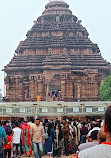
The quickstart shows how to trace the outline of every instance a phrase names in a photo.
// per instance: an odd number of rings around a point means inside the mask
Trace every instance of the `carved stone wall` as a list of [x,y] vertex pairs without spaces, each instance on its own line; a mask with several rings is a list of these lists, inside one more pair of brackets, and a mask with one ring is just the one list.
[[37,100],[37,96],[41,96],[41,100],[46,100],[48,93],[51,89],[51,87],[58,87],[61,91],[62,98],[66,101],[79,101],[100,100],[100,86],[106,76],[110,74],[111,67],[110,63],[103,59],[100,53],[98,45],[92,42],[89,37],[89,33],[87,32],[86,28],[82,26],[81,21],[75,16],[69,8],[68,4],[62,1],[51,1],[46,5],[42,15],[38,17],[33,26],[27,33],[25,40],[20,42],[11,61],[4,67],[4,71],[7,75],[5,80],[6,88],[6,95],[3,101],[33,101]]
[[72,71],[72,73],[65,74],[61,75],[61,85],[62,97],[65,98],[66,101],[74,101],[74,99],[79,99],[81,101],[87,100],[88,101],[94,100],[98,100],[100,99],[99,92],[99,79],[98,70],[86,70],[84,71]]
[[5,81],[6,87],[6,95],[5,100],[8,101],[35,101],[37,100],[37,96],[41,96],[41,99],[44,100],[45,100],[46,94],[45,88],[45,84],[44,77],[42,75],[38,75],[32,74],[34,75],[24,76],[18,76],[6,77]]

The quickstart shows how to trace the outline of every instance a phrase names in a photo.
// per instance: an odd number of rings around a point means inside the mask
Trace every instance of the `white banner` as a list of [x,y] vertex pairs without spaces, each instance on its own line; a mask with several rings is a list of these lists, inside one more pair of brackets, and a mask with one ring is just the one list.
[[6,113],[12,113],[12,108],[6,108]]
[[73,110],[73,112],[78,113],[79,112],[79,108],[78,107],[74,107]]
[[42,107],[42,112],[45,113],[49,112],[48,111],[48,108],[44,107],[43,109]]
[[88,107],[90,108],[86,108],[86,112],[89,113],[93,112],[92,111],[92,108]]
[[104,112],[104,107],[98,107],[98,112]]
[[20,113],[25,113],[25,108],[20,108]]
[[57,112],[60,113],[64,112],[63,111],[63,108],[57,108]]

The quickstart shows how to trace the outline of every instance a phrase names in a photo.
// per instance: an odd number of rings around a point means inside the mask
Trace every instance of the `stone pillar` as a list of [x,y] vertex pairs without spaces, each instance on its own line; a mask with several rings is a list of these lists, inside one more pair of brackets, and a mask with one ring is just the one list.
[[43,83],[40,79],[40,81],[38,81],[38,95],[40,95],[42,99],[43,97]]
[[46,96],[48,96],[49,90],[49,84],[47,84]]
[[15,103],[16,99],[16,80],[14,76],[13,78],[13,100]]
[[48,97],[49,89],[49,85],[48,83],[45,87],[45,93],[46,91],[45,99],[46,101],[50,101],[50,98]]
[[66,96],[66,81],[61,81],[61,93],[63,100]]
[[13,79],[15,79],[12,75],[11,80],[11,98],[14,103],[15,100],[15,80]]
[[18,96],[19,100],[23,100],[24,99],[24,95],[23,82],[22,78],[20,76],[19,83],[19,95]]
[[10,101],[13,101],[13,90],[12,85],[10,85],[11,89],[10,87]]
[[19,91],[19,77],[17,77],[16,80],[16,92],[15,90],[16,101],[18,101],[19,97],[18,99]]
[[66,97],[67,101],[73,101],[73,84],[71,80],[68,80],[66,83],[66,90],[65,88],[66,93]]
[[69,81],[71,82],[68,83],[70,88],[69,91],[69,97],[73,99],[73,82]]
[[34,88],[35,91],[34,96],[36,97],[37,96],[38,86],[37,80],[35,80],[35,90]]
[[78,83],[77,88],[77,98],[80,98],[80,85]]
[[34,91],[35,87],[34,81],[33,79],[30,83],[31,96],[31,99],[34,99],[35,97],[35,89]]
[[10,85],[8,80],[6,78],[6,97],[7,99],[10,98],[10,90],[9,89]]

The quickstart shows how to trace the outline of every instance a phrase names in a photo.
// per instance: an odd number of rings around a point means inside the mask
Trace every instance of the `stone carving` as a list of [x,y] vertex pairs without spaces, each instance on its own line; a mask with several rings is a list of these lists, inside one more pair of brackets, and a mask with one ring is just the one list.
[[[36,101],[38,96],[42,101],[46,99],[48,94],[51,94],[52,88],[61,92],[61,96],[64,101],[93,101],[100,100],[100,86],[105,77],[110,74],[110,64],[102,58],[98,45],[93,43],[88,37],[88,33],[86,29],[81,25],[81,20],[77,21],[77,17],[73,15],[69,8],[68,4],[62,1],[51,1],[46,5],[42,16],[38,17],[36,22],[32,28],[28,31],[27,36],[25,40],[21,42],[17,48],[16,53],[10,62],[4,68],[5,73],[7,74],[5,79],[6,89],[6,95],[4,99],[6,101]],[[50,100],[52,98],[47,98]]]
[[69,20],[70,23],[74,23],[74,18],[72,16]]
[[56,22],[60,22],[60,20],[59,16],[56,16]]
[[78,24],[81,24],[82,22],[82,20],[78,20]]

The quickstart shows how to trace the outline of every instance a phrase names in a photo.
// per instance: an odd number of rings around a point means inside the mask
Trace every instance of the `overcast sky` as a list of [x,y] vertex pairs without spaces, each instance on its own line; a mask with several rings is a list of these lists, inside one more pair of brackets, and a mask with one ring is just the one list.
[[[0,0],[0,85],[2,89],[2,93],[4,91],[3,86],[4,88],[4,73],[1,71],[5,65],[7,65],[13,56],[16,49],[20,41],[24,40],[26,38],[26,34],[29,29],[33,26],[33,21],[37,19],[37,17],[41,15],[45,7],[45,5],[50,1],[48,0]],[[111,9],[111,0],[63,0],[68,3],[73,14],[77,16],[79,20],[82,20],[82,25],[85,26],[89,33],[89,36],[91,40],[95,43],[97,43],[101,51],[102,56],[110,62],[111,62]]]

